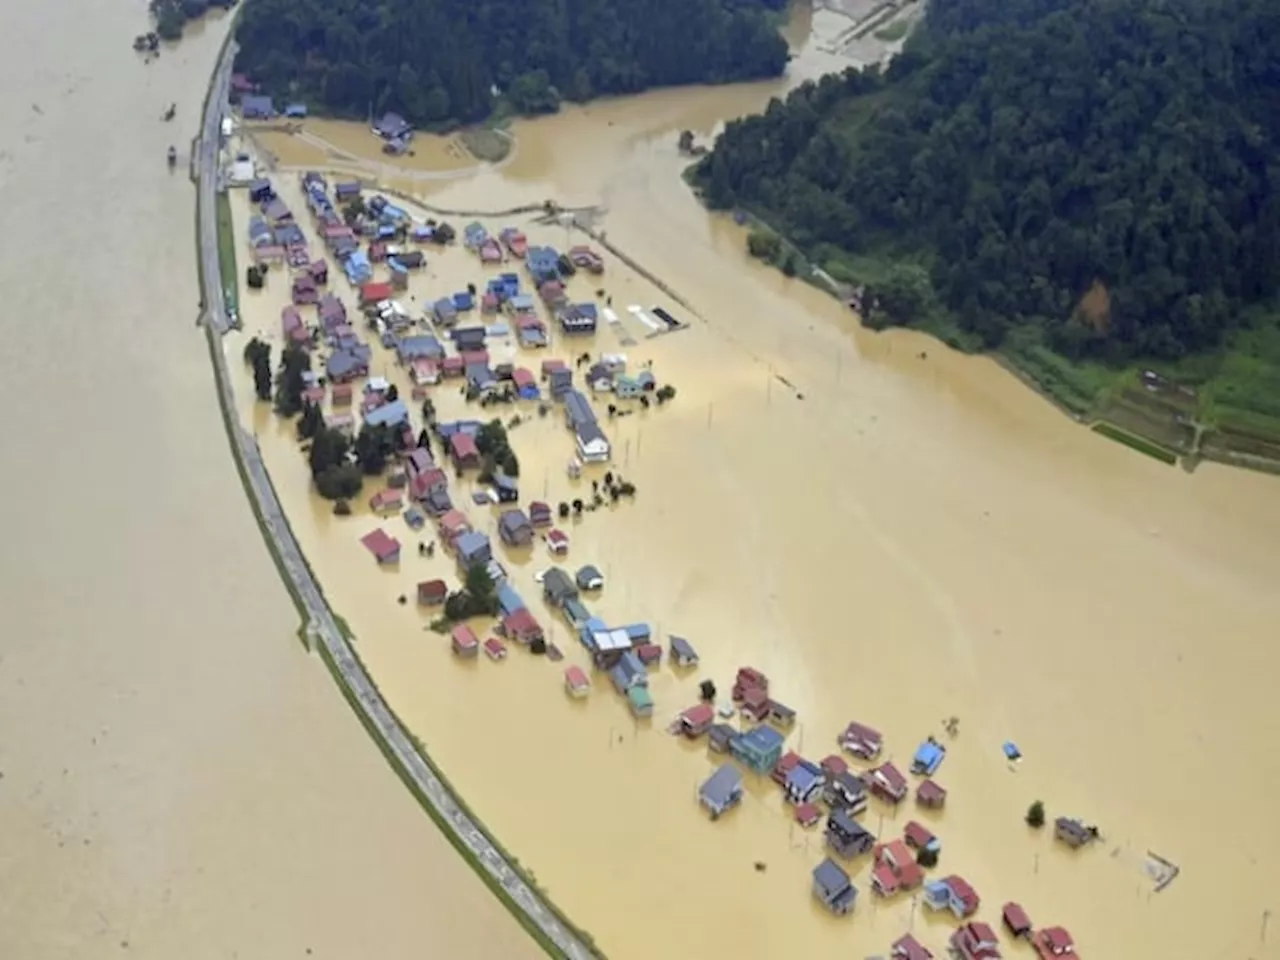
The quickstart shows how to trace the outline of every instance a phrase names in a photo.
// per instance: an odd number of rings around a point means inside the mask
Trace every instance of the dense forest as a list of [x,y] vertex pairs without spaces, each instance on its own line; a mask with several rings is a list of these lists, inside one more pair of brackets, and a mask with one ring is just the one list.
[[1242,308],[1275,297],[1280,281],[1280,4],[1273,0],[931,0],[923,25],[885,70],[851,71],[804,85],[762,114],[730,123],[694,175],[709,205],[746,208],[783,233],[813,261],[846,281],[866,283],[872,324],[913,324],[935,311],[990,348],[1012,335],[1033,336],[1064,356],[1120,361],[1141,357],[1171,360],[1212,347],[1238,322]]
[[563,99],[582,101],[599,95],[632,93],[656,86],[736,81],[780,75],[789,55],[777,27],[777,14],[785,0],[388,0],[380,4],[359,0],[256,0],[245,7],[238,33],[238,67],[270,92],[305,101],[332,114],[358,117],[393,109],[419,125],[477,121],[493,111],[496,92],[518,113],[553,112]]
[[187,22],[201,17],[212,8],[228,9],[235,5],[236,0],[150,0],[149,8],[156,25],[156,32],[161,39],[174,40],[180,38]]

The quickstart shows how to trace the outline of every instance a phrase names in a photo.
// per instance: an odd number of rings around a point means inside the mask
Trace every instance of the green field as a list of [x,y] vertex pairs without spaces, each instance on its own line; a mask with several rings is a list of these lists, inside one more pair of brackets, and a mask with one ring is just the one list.
[[217,229],[220,273],[227,307],[238,319],[238,274],[234,226],[229,198],[224,192],[217,196]]
[[910,31],[910,22],[904,19],[899,19],[874,32],[875,38],[884,42],[895,42],[903,38]]
[[1120,443],[1132,449],[1150,456],[1167,464],[1172,465],[1177,462],[1177,454],[1170,450],[1152,441],[1121,429],[1106,421],[1096,423],[1092,428],[1094,432]]

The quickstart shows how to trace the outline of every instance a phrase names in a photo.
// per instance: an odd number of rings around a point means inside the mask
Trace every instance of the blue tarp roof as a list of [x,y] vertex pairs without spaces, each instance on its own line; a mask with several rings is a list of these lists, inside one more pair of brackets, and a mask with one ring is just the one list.
[[396,425],[408,421],[409,417],[408,409],[404,401],[397,400],[385,404],[371,411],[364,416],[364,422],[369,426],[384,425]]
[[945,757],[945,749],[934,742],[926,741],[920,745],[913,759],[912,769],[927,774],[932,774],[940,765]]

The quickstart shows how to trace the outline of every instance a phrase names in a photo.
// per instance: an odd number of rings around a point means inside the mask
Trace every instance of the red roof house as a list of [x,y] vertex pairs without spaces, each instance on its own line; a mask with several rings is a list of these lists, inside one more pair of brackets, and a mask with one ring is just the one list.
[[1041,929],[1033,938],[1033,944],[1043,960],[1057,960],[1057,958],[1070,958],[1074,960],[1078,957],[1072,936],[1066,929],[1060,926]]
[[794,813],[795,820],[803,827],[807,828],[816,825],[822,818],[822,813],[820,808],[815,803],[809,802],[801,804],[795,808]]
[[936,836],[919,822],[915,821],[909,821],[904,828],[904,837],[907,844],[916,849],[925,849],[938,843]]
[[942,808],[946,802],[947,791],[931,779],[926,779],[917,787],[916,801],[921,807],[936,809]]
[[386,282],[369,282],[360,287],[360,301],[362,306],[393,298],[394,292],[391,284]]
[[534,527],[541,527],[550,526],[553,522],[553,517],[552,510],[549,504],[539,501],[532,501],[529,506],[528,512],[531,522]]
[[922,945],[911,933],[902,936],[891,945],[890,956],[891,960],[933,960],[933,953]]
[[419,582],[417,586],[417,593],[418,603],[425,606],[435,606],[443,603],[447,597],[448,590],[445,581],[440,579]]
[[567,534],[557,528],[553,528],[546,533],[546,541],[551,552],[558,555],[567,553],[569,545],[569,539]]
[[568,369],[568,365],[563,359],[557,358],[550,358],[542,360],[541,367],[541,374],[544,381],[552,372]]
[[440,537],[450,546],[457,537],[471,529],[471,525],[465,514],[455,509],[447,512],[439,519],[438,526]]
[[968,882],[958,875],[951,875],[944,880],[950,891],[952,910],[961,918],[970,916],[977,911],[981,901],[977,892]]
[[434,467],[423,472],[413,474],[409,487],[410,495],[416,500],[424,500],[434,491],[446,488],[447,480],[443,470]]
[[370,500],[370,509],[375,512],[382,512],[399,511],[403,504],[403,499],[400,491],[390,488],[386,488],[374,494]]
[[872,874],[872,888],[881,896],[888,897],[901,890],[909,890],[918,887],[924,880],[924,871],[918,864],[903,840],[896,839],[875,848],[876,867]]
[[835,754],[831,754],[824,758],[819,765],[823,771],[829,778],[848,771],[848,764],[839,756]]
[[792,771],[801,763],[802,759],[800,755],[793,751],[787,751],[778,761],[771,774],[771,778],[780,785],[784,784]]
[[863,759],[872,760],[879,756],[883,746],[883,737],[878,731],[857,722],[850,722],[838,740],[841,747],[848,752]]
[[507,615],[500,624],[500,630],[506,637],[526,645],[544,637],[544,631],[532,613],[527,608],[520,608]]
[[361,542],[375,557],[379,564],[393,564],[399,560],[400,552],[400,542],[379,527],[361,538]]
[[576,697],[586,696],[589,691],[590,683],[588,676],[582,668],[574,664],[565,669],[565,686],[570,695]]
[[693,738],[699,737],[706,732],[714,721],[715,715],[714,707],[707,703],[700,703],[683,711],[679,718],[680,730],[686,737]]
[[908,781],[892,762],[887,762],[869,772],[869,786],[871,791],[889,803],[897,804],[905,798],[908,792]]
[[1022,906],[1015,902],[1007,902],[1002,909],[1002,917],[1005,927],[1016,937],[1025,937],[1032,931],[1033,927],[1031,920]]
[[954,931],[949,939],[949,943],[958,960],[1000,960],[1001,954],[995,932],[988,923],[975,921],[963,925]]
[[450,450],[455,466],[459,469],[478,468],[480,464],[480,454],[474,438],[469,433],[457,432],[450,437]]
[[451,631],[451,644],[455,653],[462,657],[473,657],[477,655],[479,647],[479,642],[478,638],[470,626],[466,624],[456,624]]
[[483,645],[486,653],[490,658],[496,661],[505,658],[507,652],[504,644],[498,639],[494,637],[490,637],[484,641]]

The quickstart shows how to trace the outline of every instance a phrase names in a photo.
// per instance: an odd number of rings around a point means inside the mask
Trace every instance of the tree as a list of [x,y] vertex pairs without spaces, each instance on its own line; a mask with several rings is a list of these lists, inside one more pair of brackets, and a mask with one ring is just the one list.
[[518,112],[536,113],[556,110],[564,92],[581,101],[592,96],[634,93],[652,86],[730,82],[780,76],[788,60],[787,45],[777,28],[778,0],[562,0],[556,3],[519,3],[509,0],[387,0],[371,18],[368,6],[340,0],[257,0],[243,7],[237,31],[239,68],[255,78],[268,93],[306,101],[330,113],[355,118],[393,109],[417,124],[482,121],[499,103]]
[[325,428],[323,413],[317,404],[305,402],[303,407],[302,416],[298,419],[297,434],[300,439],[314,439],[319,432]]
[[256,396],[259,400],[266,401],[272,398],[272,389],[271,349],[269,344],[255,337],[246,344],[244,351],[245,361],[252,366]]
[[1042,801],[1036,800],[1030,805],[1025,816],[1026,823],[1033,828],[1038,829],[1044,826],[1046,817],[1044,805]]
[[921,867],[927,868],[931,868],[937,865],[939,858],[939,850],[935,847],[925,847],[917,850],[916,861]]
[[360,431],[356,438],[353,449],[357,463],[366,475],[373,476],[381,474],[385,468],[388,459],[395,451],[399,432],[397,428],[384,424],[375,424],[371,426],[366,424]]
[[565,502],[559,502],[557,510],[557,514],[560,519],[567,519],[570,515],[570,505]]
[[475,563],[467,568],[464,578],[464,587],[467,593],[473,600],[480,612],[489,615],[496,614],[498,608],[496,586],[485,564]]
[[388,389],[386,395],[386,402],[391,403],[396,402],[399,398],[398,389],[395,384],[391,384]]
[[315,433],[308,455],[310,468],[313,479],[318,479],[321,474],[333,467],[346,464],[350,445],[348,439],[340,430],[324,427]]
[[717,692],[715,683],[711,679],[706,679],[701,682],[699,687],[701,700],[705,702],[711,702],[715,700]]
[[434,403],[430,397],[426,397],[423,401],[421,410],[424,422],[428,424],[434,424],[436,421],[436,412]]
[[315,479],[316,488],[322,497],[331,500],[348,500],[359,494],[363,484],[363,476],[359,468],[353,464],[344,463],[326,468]]
[[301,347],[293,345],[284,348],[282,352],[279,372],[276,382],[275,406],[277,413],[283,416],[293,416],[302,410],[302,394],[305,387],[305,374],[310,371],[310,354]]
[[748,250],[751,256],[768,261],[774,261],[779,257],[782,248],[781,239],[777,234],[764,228],[757,227],[752,229],[748,235]]

